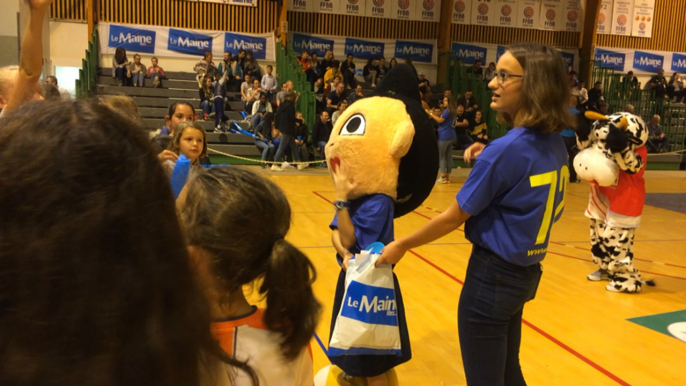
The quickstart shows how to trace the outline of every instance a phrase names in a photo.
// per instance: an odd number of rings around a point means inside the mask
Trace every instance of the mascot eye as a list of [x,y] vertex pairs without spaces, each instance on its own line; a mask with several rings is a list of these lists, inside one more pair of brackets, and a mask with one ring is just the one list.
[[365,118],[360,114],[355,114],[347,120],[340,132],[339,135],[343,136],[346,135],[365,135],[366,123]]

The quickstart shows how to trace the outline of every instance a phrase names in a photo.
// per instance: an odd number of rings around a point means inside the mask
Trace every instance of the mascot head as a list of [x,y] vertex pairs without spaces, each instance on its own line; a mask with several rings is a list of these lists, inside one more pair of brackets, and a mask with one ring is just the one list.
[[610,186],[616,184],[620,171],[624,166],[620,154],[626,151],[630,151],[645,145],[648,139],[648,131],[645,123],[641,117],[625,112],[616,113],[608,116],[590,111],[585,113],[587,119],[596,120],[593,124],[589,135],[590,145],[579,153],[574,160],[574,167],[580,179],[603,186]]
[[438,168],[438,154],[436,136],[427,116],[422,109],[417,80],[411,68],[405,65],[397,65],[386,75],[370,97],[359,100],[346,109],[337,120],[326,147],[327,165],[334,170],[342,161],[347,164],[351,174],[358,183],[356,190],[351,193],[350,200],[373,194],[386,194],[395,200],[394,216],[399,217],[417,208],[431,192]]

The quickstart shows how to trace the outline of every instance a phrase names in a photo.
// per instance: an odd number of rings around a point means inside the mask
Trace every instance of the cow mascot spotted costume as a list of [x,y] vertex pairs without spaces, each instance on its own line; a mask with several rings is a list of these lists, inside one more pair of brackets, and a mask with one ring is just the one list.
[[643,284],[654,285],[653,281],[642,281],[640,273],[633,265],[633,244],[635,229],[639,226],[645,199],[645,183],[643,175],[647,158],[646,144],[648,137],[648,132],[645,122],[638,116],[624,112],[606,116],[592,112],[586,112],[586,118],[596,121],[590,126],[580,126],[577,131],[579,149],[584,149],[575,157],[574,166],[579,177],[591,184],[589,203],[585,214],[591,220],[590,231],[593,260],[600,268],[586,278],[592,281],[610,280],[605,289],[614,292],[637,293],[641,291]]

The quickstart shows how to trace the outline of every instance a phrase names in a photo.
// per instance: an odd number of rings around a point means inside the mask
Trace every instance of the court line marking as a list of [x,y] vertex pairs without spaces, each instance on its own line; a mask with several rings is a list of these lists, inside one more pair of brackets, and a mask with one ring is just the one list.
[[[630,386],[630,384],[618,377],[570,347],[555,338],[551,335],[522,318],[522,322],[529,327],[551,341],[589,365],[616,382],[623,386]],[[462,285],[465,283],[439,266],[410,249],[409,252],[436,269],[440,272]],[[328,202],[332,203],[331,201],[316,192],[313,191],[314,194]],[[432,219],[420,213],[413,211],[416,214],[429,219]]]

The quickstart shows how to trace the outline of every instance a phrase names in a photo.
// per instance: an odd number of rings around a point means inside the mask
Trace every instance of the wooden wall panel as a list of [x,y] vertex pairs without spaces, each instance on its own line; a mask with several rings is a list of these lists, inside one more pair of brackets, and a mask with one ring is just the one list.
[[314,34],[345,36],[363,38],[392,39],[436,39],[438,35],[438,23],[434,22],[414,21],[388,19],[343,15],[295,12],[288,12],[289,29],[293,31]]
[[532,42],[546,44],[561,48],[579,48],[580,32],[569,32],[547,31],[531,29],[499,27],[453,24],[451,30],[452,41],[463,42],[475,42],[505,45],[522,42]]
[[[217,30],[250,33],[266,33],[274,30],[278,22],[277,3],[266,0],[260,0],[257,7],[233,6],[217,3],[174,0],[93,0],[98,3],[99,15],[99,21],[117,23],[150,25],[194,29]],[[54,0],[51,11],[51,18],[56,19],[85,21],[85,0]]]
[[654,21],[653,25],[652,38],[640,38],[627,36],[607,35],[597,35],[597,46],[636,49],[665,51],[680,52],[686,52],[686,25],[683,21],[686,14],[686,1],[662,0],[656,0]]

